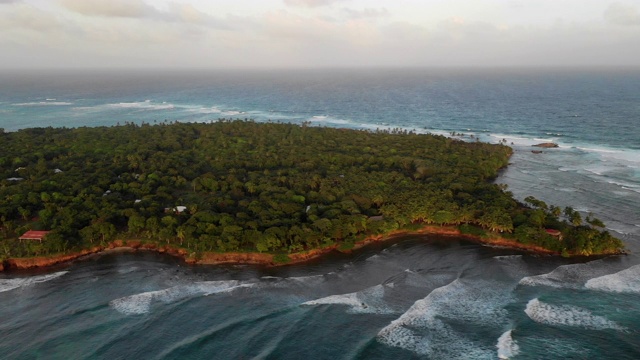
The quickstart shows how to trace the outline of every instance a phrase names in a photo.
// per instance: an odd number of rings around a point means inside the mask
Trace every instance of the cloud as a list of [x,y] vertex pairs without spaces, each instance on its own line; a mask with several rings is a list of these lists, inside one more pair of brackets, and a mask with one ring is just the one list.
[[60,0],[60,4],[67,9],[82,15],[89,16],[115,17],[134,18],[143,18],[157,13],[157,10],[140,0],[111,0],[107,1],[99,0]]
[[605,10],[604,15],[605,20],[611,23],[616,25],[627,26],[640,26],[640,11],[636,7],[619,3],[613,3]]
[[346,8],[344,8],[343,11],[349,18],[353,19],[376,18],[380,18],[389,16],[390,12],[385,8],[378,9],[370,8],[366,8],[361,10],[357,10]]
[[[606,20],[546,22],[542,24],[499,23],[455,12],[459,17],[434,17],[424,21],[400,17],[402,12],[388,4],[388,9],[359,7],[355,1],[345,8],[346,0],[316,2],[296,0],[313,8],[284,8],[235,16],[206,12],[202,3],[178,1],[160,3],[149,0],[55,0],[65,8],[23,1],[7,6],[0,6],[0,66],[29,67],[147,67],[339,67],[362,66],[470,66],[619,65],[640,64],[640,49],[635,45],[640,35],[640,26],[628,26],[635,23],[638,10],[632,6],[610,6]],[[317,11],[313,4],[335,5]],[[602,6],[594,14],[602,16]]]
[[345,1],[347,0],[284,0],[284,3],[289,6],[298,7],[310,7],[308,8],[317,7],[328,6],[336,3]]
[[136,20],[148,20],[204,26],[213,28],[226,29],[231,27],[220,19],[198,10],[192,4],[174,3],[169,3],[167,10],[159,10],[141,0],[111,0],[107,1],[99,0],[59,0],[64,8],[78,14],[89,17],[116,18],[128,18]]
[[0,0],[0,4],[8,4],[21,2],[23,0]]
[[7,31],[19,29],[27,30],[32,32],[36,32],[52,34],[52,33],[60,30],[63,28],[63,24],[58,17],[31,5],[25,3],[21,3],[15,6],[12,6],[10,11],[0,13],[0,29]]

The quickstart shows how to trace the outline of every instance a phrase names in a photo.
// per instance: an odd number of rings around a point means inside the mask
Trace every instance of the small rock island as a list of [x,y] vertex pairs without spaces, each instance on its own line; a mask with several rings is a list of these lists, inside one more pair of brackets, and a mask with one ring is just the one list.
[[558,144],[550,142],[544,142],[546,143],[535,144],[537,145],[532,145],[533,147],[546,148],[558,148],[559,146]]

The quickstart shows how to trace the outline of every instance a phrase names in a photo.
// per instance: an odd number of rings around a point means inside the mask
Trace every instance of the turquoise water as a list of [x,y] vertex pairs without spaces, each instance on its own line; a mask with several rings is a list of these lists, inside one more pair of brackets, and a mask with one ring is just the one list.
[[[515,149],[511,165],[497,180],[521,199],[531,194],[547,202],[596,214],[626,243],[632,255],[585,260],[540,257],[425,236],[408,238],[360,250],[352,255],[334,254],[306,265],[271,269],[247,266],[213,267],[188,267],[169,258],[151,254],[112,254],[42,273],[4,273],[0,277],[0,353],[7,359],[55,358],[255,359],[495,359],[640,358],[640,259],[637,255],[640,243],[640,72],[592,71],[433,71],[429,70],[164,73],[160,72],[0,73],[0,126],[7,131],[36,126],[98,126],[129,122],[211,121],[221,117],[253,118],[259,121],[311,122],[316,125],[357,128],[403,128],[432,133],[464,133],[467,140],[508,141]],[[531,145],[550,140],[561,147],[533,155]]]

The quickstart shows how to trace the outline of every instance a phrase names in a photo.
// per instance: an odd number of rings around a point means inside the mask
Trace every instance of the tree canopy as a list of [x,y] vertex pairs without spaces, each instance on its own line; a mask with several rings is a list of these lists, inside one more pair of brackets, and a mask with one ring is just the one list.
[[[442,136],[419,134],[398,129],[380,131],[336,129],[302,125],[222,119],[215,123],[128,124],[113,127],[35,128],[0,134],[0,208],[2,257],[25,256],[63,252],[107,242],[117,237],[141,238],[187,249],[194,253],[209,251],[236,251],[286,253],[338,244],[352,244],[356,238],[371,234],[382,234],[413,223],[475,226],[559,251],[585,254],[621,249],[622,243],[602,230],[583,225],[579,214],[569,207],[564,213],[573,224],[559,220],[560,210],[531,197],[526,198],[528,206],[517,202],[504,187],[491,182],[508,162],[513,150],[507,146],[462,141]],[[52,230],[43,243],[19,242],[14,239],[27,229]],[[549,227],[562,231],[566,240],[558,241],[543,230]],[[599,220],[589,218],[589,224],[604,226]]]

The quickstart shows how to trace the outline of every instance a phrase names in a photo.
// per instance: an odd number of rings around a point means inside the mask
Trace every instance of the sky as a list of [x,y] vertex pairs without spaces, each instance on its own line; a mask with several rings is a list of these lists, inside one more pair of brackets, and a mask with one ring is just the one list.
[[118,0],[0,0],[0,69],[27,68],[314,68],[341,67],[455,67],[638,66],[640,62],[640,0],[414,0]]

